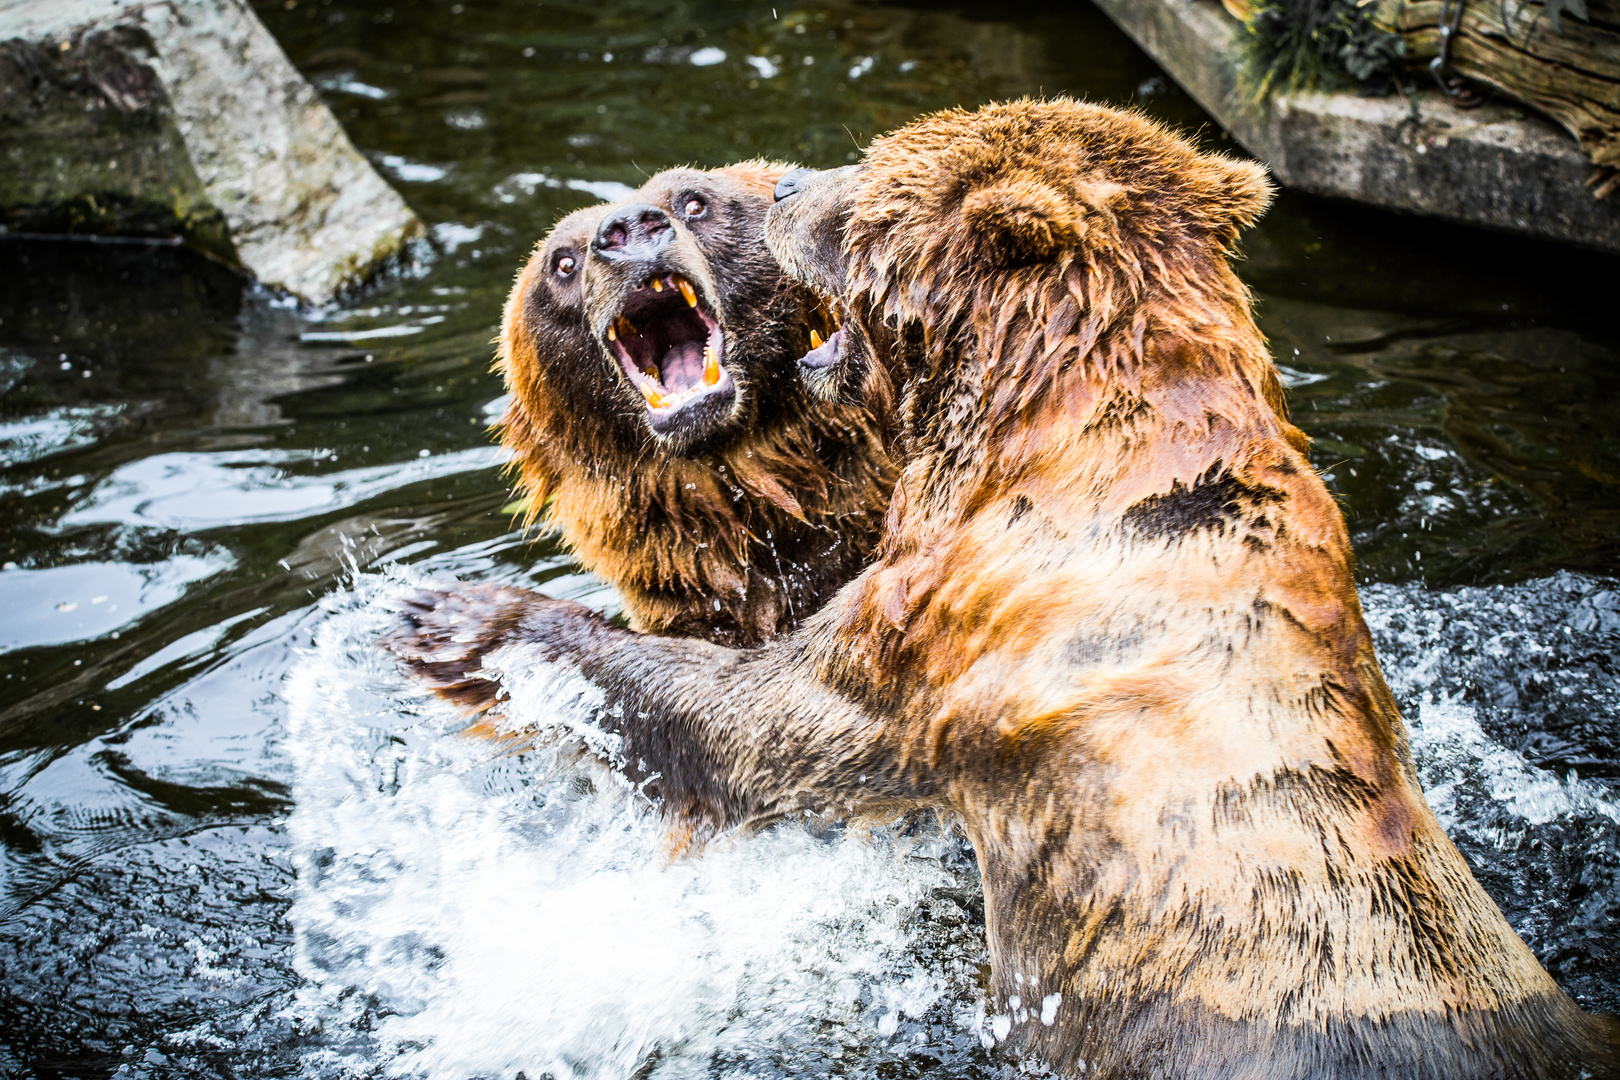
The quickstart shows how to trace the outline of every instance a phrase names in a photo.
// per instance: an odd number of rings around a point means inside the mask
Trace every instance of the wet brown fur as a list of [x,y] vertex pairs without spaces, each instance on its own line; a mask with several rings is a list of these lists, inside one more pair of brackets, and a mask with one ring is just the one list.
[[717,223],[717,235],[696,234],[703,263],[688,274],[718,297],[745,403],[722,436],[690,454],[674,451],[651,433],[640,417],[642,406],[592,332],[578,296],[548,289],[547,276],[560,244],[586,263],[590,234],[613,206],[592,207],[560,221],[520,273],[505,308],[497,363],[511,391],[511,404],[497,427],[502,443],[513,451],[519,492],[588,567],[615,585],[637,630],[693,635],[735,646],[753,646],[797,624],[870,560],[896,471],[867,412],[859,407],[826,405],[809,400],[793,375],[792,359],[807,349],[814,296],[782,278],[758,237],[759,221],[784,165],[755,161],[706,172],[681,168],[656,175],[634,198],[664,208],[695,188],[735,218]]
[[[874,143],[860,167],[828,176],[823,190],[846,216],[841,282],[814,271],[819,208],[809,187],[771,212],[767,233],[782,263],[842,299],[853,314],[845,389],[891,403],[905,461],[877,561],[798,632],[751,653],[625,633],[570,603],[513,603],[504,664],[554,661],[605,690],[603,725],[624,735],[626,771],[655,780],[673,815],[717,829],[894,804],[944,807],[962,820],[983,868],[994,1010],[1011,1016],[1010,1046],[1084,1077],[1615,1077],[1614,1028],[1581,1012],[1548,976],[1478,884],[1426,805],[1359,606],[1345,523],[1286,418],[1275,372],[1227,254],[1271,197],[1260,167],[1204,153],[1140,116],[1058,99],[935,114]],[[411,617],[410,638],[455,650],[454,600],[424,594]],[[1052,994],[1062,994],[1050,1027],[1038,1015]]]

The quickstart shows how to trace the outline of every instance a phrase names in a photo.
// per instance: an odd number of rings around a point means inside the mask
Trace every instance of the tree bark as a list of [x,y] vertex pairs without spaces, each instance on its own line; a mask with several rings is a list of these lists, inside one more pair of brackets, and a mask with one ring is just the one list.
[[[1583,21],[1564,11],[1557,31],[1539,0],[1475,0],[1464,3],[1459,31],[1452,43],[1449,60],[1456,74],[1495,89],[1550,116],[1573,134],[1595,165],[1620,169],[1620,0],[1587,0],[1588,19]],[[1426,63],[1439,54],[1442,0],[1383,0],[1376,10],[1375,23],[1402,36],[1408,61]]]

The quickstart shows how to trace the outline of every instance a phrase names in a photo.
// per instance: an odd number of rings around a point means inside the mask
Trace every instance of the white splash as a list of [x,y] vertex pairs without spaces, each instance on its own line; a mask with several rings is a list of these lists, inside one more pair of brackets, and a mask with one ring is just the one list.
[[1604,581],[1563,572],[1524,584],[1431,591],[1415,585],[1372,585],[1361,592],[1366,615],[1392,690],[1402,701],[1411,728],[1413,757],[1430,804],[1453,839],[1471,838],[1504,849],[1516,849],[1530,830],[1577,821],[1589,826],[1587,840],[1601,847],[1600,831],[1620,822],[1620,791],[1615,785],[1535,765],[1495,736],[1516,730],[1579,732],[1615,715],[1620,693],[1598,660],[1612,652],[1620,600]]
[[[1542,825],[1559,818],[1600,816],[1620,824],[1620,807],[1602,786],[1572,775],[1560,778],[1554,772],[1528,764],[1519,754],[1490,739],[1481,728],[1475,709],[1452,699],[1426,695],[1411,726],[1412,751],[1430,805],[1449,835],[1461,831],[1502,846],[1526,825]],[[1503,825],[1503,813],[1518,821]]]
[[[829,1062],[848,1046],[882,1044],[910,1019],[972,991],[968,964],[931,965],[913,955],[922,901],[958,880],[927,852],[852,836],[828,841],[793,825],[713,844],[701,857],[670,860],[662,826],[642,795],[598,758],[616,745],[590,722],[596,692],[564,668],[537,664],[511,674],[512,720],[548,732],[543,747],[509,757],[457,732],[460,723],[445,707],[410,688],[372,641],[392,623],[383,605],[397,582],[367,577],[351,596],[335,599],[315,649],[290,679],[289,747],[296,767],[296,809],[289,822],[300,883],[291,916],[298,934],[297,968],[309,983],[299,1007],[325,1027],[327,1047],[305,1063],[316,1070],[430,1077],[505,1076],[610,1077],[711,1075],[720,1061]],[[331,1034],[347,1026],[356,1034],[347,1054]]]
[[1043,1025],[1050,1027],[1055,1023],[1057,1011],[1062,1001],[1062,993],[1053,993],[1043,997],[1040,1018]]

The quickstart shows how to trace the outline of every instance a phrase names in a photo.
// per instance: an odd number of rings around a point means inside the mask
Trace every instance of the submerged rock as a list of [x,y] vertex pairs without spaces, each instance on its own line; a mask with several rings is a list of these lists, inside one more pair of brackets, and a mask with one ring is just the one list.
[[13,233],[60,233],[156,239],[176,238],[313,303],[324,302],[373,271],[422,230],[420,220],[356,150],[317,92],[303,79],[244,0],[52,0],[0,0],[0,228]]

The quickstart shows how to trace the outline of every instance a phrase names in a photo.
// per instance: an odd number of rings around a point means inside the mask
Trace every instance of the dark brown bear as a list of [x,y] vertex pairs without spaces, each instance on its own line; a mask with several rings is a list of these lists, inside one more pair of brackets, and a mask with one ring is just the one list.
[[[1264,211],[1270,190],[1261,167],[1205,154],[1140,116],[1059,99],[936,114],[875,143],[859,167],[788,178],[766,230],[782,263],[851,313],[843,332],[803,361],[821,383],[889,400],[906,457],[876,562],[797,632],[753,653],[623,632],[576,605],[490,591],[472,603],[476,614],[510,603],[507,664],[557,659],[604,690],[602,724],[623,735],[626,770],[655,780],[671,811],[710,829],[759,824],[807,809],[832,814],[923,805],[947,809],[963,821],[983,869],[994,1007],[1009,1044],[1071,1076],[1091,1078],[1567,1078],[1617,1075],[1613,1030],[1565,997],[1484,893],[1426,805],[1358,603],[1345,522],[1281,411],[1275,371],[1227,256],[1239,230]],[[454,649],[465,597],[423,595],[406,638]]]
[[810,291],[785,279],[763,244],[761,222],[785,165],[751,162],[711,171],[675,169],[657,174],[628,201],[582,209],[564,218],[539,245],[509,294],[498,362],[511,391],[511,404],[500,424],[501,441],[513,451],[521,489],[535,514],[543,511],[584,564],[618,587],[635,628],[750,647],[798,624],[870,560],[896,472],[865,409],[812,402],[796,377],[794,359],[810,347],[812,331],[829,332],[825,310]]

